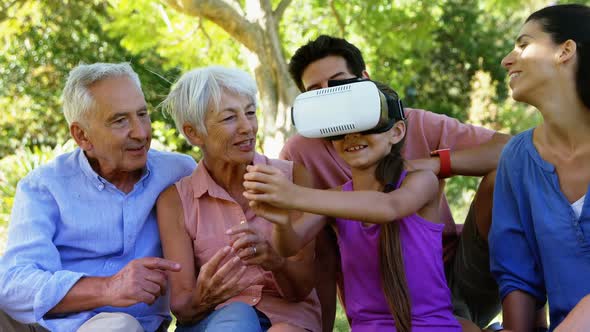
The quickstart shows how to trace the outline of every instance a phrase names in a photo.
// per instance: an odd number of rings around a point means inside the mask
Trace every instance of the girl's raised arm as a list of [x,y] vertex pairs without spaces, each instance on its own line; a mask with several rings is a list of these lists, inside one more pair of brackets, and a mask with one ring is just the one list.
[[438,197],[438,180],[432,171],[418,171],[408,174],[400,188],[388,193],[371,190],[344,192],[340,191],[311,189],[293,184],[281,175],[279,170],[266,165],[249,166],[244,185],[247,190],[243,195],[256,204],[263,203],[286,209],[291,209],[338,218],[352,219],[370,223],[383,224],[418,212]]

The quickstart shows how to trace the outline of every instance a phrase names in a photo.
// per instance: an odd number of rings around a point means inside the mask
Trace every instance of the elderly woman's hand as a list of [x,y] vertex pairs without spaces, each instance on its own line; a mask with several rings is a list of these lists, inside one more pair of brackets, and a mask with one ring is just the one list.
[[248,200],[257,202],[266,203],[279,208],[292,209],[293,197],[297,197],[297,192],[298,186],[294,184],[277,168],[267,165],[258,164],[253,166],[251,165],[247,166],[247,172],[244,176],[244,187],[246,190],[243,194]]
[[279,255],[269,243],[269,242],[260,235],[257,230],[252,227],[250,227],[248,223],[243,223],[231,229],[231,234],[233,234],[231,241],[231,245],[239,257],[245,265],[258,265],[267,271],[274,271],[283,267],[286,259]]
[[197,292],[199,301],[199,305],[212,309],[217,305],[237,295],[251,285],[259,282],[262,280],[255,280],[245,283],[242,279],[247,267],[243,265],[238,257],[233,258],[221,265],[222,260],[227,257],[231,250],[230,246],[221,249],[206,263],[201,268],[197,280]]

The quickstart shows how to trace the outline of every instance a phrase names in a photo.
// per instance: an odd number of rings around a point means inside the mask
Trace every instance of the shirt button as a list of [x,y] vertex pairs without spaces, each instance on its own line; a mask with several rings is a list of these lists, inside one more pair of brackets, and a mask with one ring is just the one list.
[[98,186],[99,191],[100,190],[103,190],[104,188],[104,184],[100,183]]

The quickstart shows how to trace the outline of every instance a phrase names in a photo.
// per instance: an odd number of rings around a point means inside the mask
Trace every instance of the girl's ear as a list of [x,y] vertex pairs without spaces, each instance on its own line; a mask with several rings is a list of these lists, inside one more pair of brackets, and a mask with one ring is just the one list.
[[406,123],[401,120],[396,122],[390,130],[391,134],[390,136],[392,144],[396,144],[400,142],[405,137],[406,133]]
[[576,42],[570,39],[569,39],[563,43],[559,46],[559,50],[557,54],[557,59],[558,63],[565,63],[569,61],[574,58],[575,54],[576,54],[577,46]]
[[201,147],[203,145],[204,141],[204,136],[197,131],[197,130],[193,125],[187,122],[183,124],[182,129],[188,140],[191,144],[197,146]]

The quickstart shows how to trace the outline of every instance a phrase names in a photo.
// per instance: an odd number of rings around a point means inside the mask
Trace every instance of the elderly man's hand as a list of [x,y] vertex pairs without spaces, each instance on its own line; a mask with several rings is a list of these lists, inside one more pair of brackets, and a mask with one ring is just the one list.
[[197,296],[199,304],[211,309],[217,305],[237,295],[249,286],[262,281],[258,279],[246,281],[242,280],[246,270],[246,266],[241,263],[238,257],[233,258],[221,265],[222,260],[232,251],[228,246],[221,249],[206,263],[201,268],[197,280]]
[[127,307],[142,302],[150,305],[154,303],[158,297],[166,293],[167,284],[166,271],[178,272],[181,268],[180,264],[166,259],[154,257],[146,257],[131,261],[121,270],[116,274],[111,277],[107,278],[105,293],[111,306],[118,307]]
[[232,233],[231,244],[233,248],[237,253],[238,257],[247,265],[258,265],[267,271],[274,271],[283,267],[285,263],[285,259],[277,253],[267,240],[262,237],[255,228],[251,227],[248,223],[243,223],[239,225],[231,228],[231,235]]

